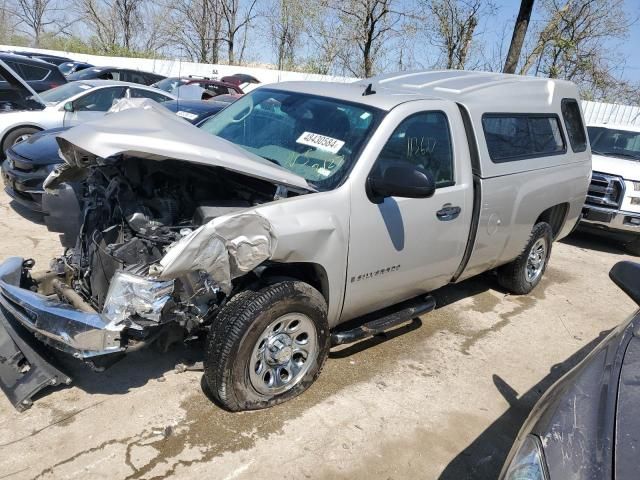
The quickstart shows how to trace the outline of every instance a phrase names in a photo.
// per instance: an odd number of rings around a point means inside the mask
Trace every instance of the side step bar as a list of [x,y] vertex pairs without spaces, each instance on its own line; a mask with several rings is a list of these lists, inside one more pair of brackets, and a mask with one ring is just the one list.
[[[377,335],[383,332],[433,310],[436,305],[435,299],[429,295],[425,295],[409,300],[392,307],[360,317],[361,323],[354,328],[334,331],[331,335],[331,342],[332,346],[342,345],[355,342],[370,337]],[[350,320],[349,325],[355,322]]]

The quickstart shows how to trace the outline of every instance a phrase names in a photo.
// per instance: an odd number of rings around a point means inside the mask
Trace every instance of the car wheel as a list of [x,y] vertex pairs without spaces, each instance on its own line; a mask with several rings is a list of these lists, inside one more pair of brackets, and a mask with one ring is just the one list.
[[532,291],[540,281],[546,269],[551,252],[553,234],[549,223],[541,222],[534,226],[528,243],[523,252],[514,260],[498,269],[498,281],[501,286],[511,292],[517,294],[526,294]]
[[322,294],[308,284],[298,281],[283,281],[266,287],[258,292],[244,293],[238,300],[229,302],[216,317],[208,337],[204,366],[206,382],[211,395],[223,407],[231,411],[253,410],[265,408],[287,401],[305,391],[317,378],[327,357],[330,345],[327,318],[327,304]]
[[11,147],[29,138],[30,136],[39,131],[39,130],[33,127],[24,127],[13,130],[6,135],[2,143],[2,156],[4,159],[4,152]]

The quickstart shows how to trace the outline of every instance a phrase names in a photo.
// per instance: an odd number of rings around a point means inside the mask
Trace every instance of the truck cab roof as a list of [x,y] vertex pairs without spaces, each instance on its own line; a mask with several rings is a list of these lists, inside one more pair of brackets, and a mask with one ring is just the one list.
[[[352,101],[357,98],[358,102],[387,111],[402,103],[415,100],[449,100],[471,107],[475,106],[485,111],[491,111],[490,105],[495,105],[497,98],[503,106],[511,98],[515,99],[509,111],[542,111],[545,105],[550,107],[560,97],[577,98],[577,89],[573,83],[561,80],[498,73],[455,70],[441,70],[437,71],[414,71],[382,75],[350,83],[304,82],[285,82],[267,87],[338,98]],[[369,84],[374,94],[362,95]],[[526,94],[522,93],[526,86]]]

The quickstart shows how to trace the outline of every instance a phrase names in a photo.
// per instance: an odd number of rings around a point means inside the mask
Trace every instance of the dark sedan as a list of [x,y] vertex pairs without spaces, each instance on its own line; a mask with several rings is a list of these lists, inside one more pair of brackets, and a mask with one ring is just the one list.
[[[0,53],[0,58],[34,90],[39,93],[67,83],[67,80],[60,71],[57,66],[38,59],[35,59],[19,55],[4,53]],[[7,87],[1,85],[7,82],[0,82],[0,91]]]
[[[57,128],[36,133],[26,140],[15,145],[6,151],[6,160],[2,166],[2,175],[5,187],[5,191],[14,201],[22,206],[39,213],[44,213],[42,207],[43,181],[61,160],[58,154],[58,145],[56,141],[56,135],[68,128]],[[162,105],[186,120],[196,125],[225,108],[230,102],[193,100],[187,101],[166,101]]]
[[67,76],[67,81],[86,80],[93,79],[116,80],[149,85],[164,80],[164,76],[149,72],[107,66],[105,67],[91,67],[72,73]]
[[[640,476],[640,311],[615,329],[581,362],[549,389],[535,406],[520,432],[503,468],[500,478],[504,480],[545,480],[636,479]],[[640,306],[640,264],[631,262],[618,262],[610,272],[611,279]]]

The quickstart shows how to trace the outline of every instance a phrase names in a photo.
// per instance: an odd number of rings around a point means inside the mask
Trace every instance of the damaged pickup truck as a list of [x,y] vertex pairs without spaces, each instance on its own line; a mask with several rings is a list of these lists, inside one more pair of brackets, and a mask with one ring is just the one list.
[[[436,307],[431,291],[495,268],[501,286],[517,294],[529,293],[539,282],[548,262],[553,241],[568,234],[578,220],[589,183],[591,164],[575,85],[562,81],[477,72],[445,71],[383,76],[352,84],[305,82],[268,85],[246,95],[198,128],[153,110],[130,109],[68,130],[57,137],[64,163],[47,178],[49,210],[59,212],[53,228],[63,232],[67,248],[45,275],[32,273],[33,261],[14,257],[0,264],[0,379],[4,390],[18,409],[30,406],[34,394],[47,385],[72,381],[49,362],[41,347],[63,351],[101,370],[132,350],[157,342],[206,335],[205,376],[209,391],[222,406],[233,411],[264,408],[287,400],[306,390],[318,376],[332,346],[353,342],[392,328]],[[561,104],[574,110],[565,117]],[[81,186],[73,192],[64,181]]]

